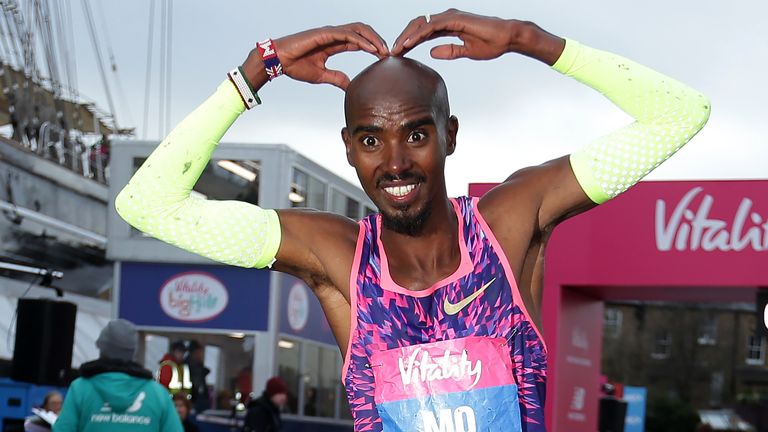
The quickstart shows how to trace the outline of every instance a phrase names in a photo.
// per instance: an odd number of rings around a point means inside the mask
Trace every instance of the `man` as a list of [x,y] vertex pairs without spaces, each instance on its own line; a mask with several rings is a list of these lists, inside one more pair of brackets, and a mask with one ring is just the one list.
[[129,321],[118,319],[109,322],[99,335],[96,344],[100,351],[99,359],[83,364],[80,369],[81,377],[72,383],[66,396],[63,408],[53,427],[54,432],[142,431],[183,432],[182,426],[167,391],[152,379],[152,373],[133,361],[138,343],[136,327]]
[[188,365],[184,362],[186,350],[184,342],[179,340],[171,343],[169,352],[165,354],[159,363],[158,382],[168,389],[169,393],[172,395],[182,391],[191,395],[192,387],[191,377]]
[[[705,97],[682,84],[624,58],[554,36],[532,23],[486,17],[450,10],[438,15],[414,18],[397,39],[391,50],[369,26],[358,24],[312,30],[259,44],[212,96],[178,126],[153,153],[115,201],[118,212],[132,225],[158,238],[228,264],[271,268],[302,278],[319,298],[345,359],[344,379],[357,431],[444,430],[460,422],[463,430],[543,432],[546,366],[546,351],[540,328],[544,248],[553,229],[560,222],[609,199],[629,188],[693,137],[708,120],[709,103]],[[433,58],[489,60],[513,51],[535,59],[598,90],[636,119],[634,123],[599,139],[571,155],[516,172],[480,200],[447,198],[444,174],[445,159],[457,146],[458,119],[451,115],[445,85],[437,72],[402,56],[422,42],[445,36],[458,37],[464,45],[444,44],[431,49]],[[309,83],[329,83],[345,89],[346,126],[342,131],[347,159],[380,212],[357,223],[337,215],[304,210],[266,210],[246,203],[197,200],[188,195],[222,135],[244,109],[260,103],[255,92],[281,73]],[[381,59],[351,81],[342,73],[324,68],[327,58],[344,51],[366,50]]]
[[195,340],[191,340],[189,345],[189,349],[186,363],[189,374],[191,385],[191,401],[196,413],[200,413],[210,408],[210,399],[206,382],[206,378],[210,371],[204,364],[205,346]]
[[243,432],[278,432],[282,430],[282,422],[280,413],[287,401],[288,386],[280,377],[272,377],[267,381],[265,389],[260,397],[251,401],[248,406],[244,422]]
[[182,392],[178,392],[172,396],[172,398],[175,408],[183,427],[184,432],[200,432],[200,430],[196,424],[190,419],[192,407],[192,403],[186,393]]

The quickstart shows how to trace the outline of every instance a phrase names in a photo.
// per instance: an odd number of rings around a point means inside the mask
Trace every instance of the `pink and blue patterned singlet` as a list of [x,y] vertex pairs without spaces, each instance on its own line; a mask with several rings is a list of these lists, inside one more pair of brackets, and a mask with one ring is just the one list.
[[544,432],[544,405],[546,381],[546,349],[542,338],[529,317],[507,260],[487,224],[476,209],[477,199],[464,197],[452,200],[459,222],[459,244],[462,257],[458,269],[450,276],[423,291],[411,291],[396,284],[390,276],[387,259],[380,240],[381,220],[378,214],[369,216],[361,221],[356,253],[350,280],[352,312],[350,340],[344,367],[344,381],[356,431],[450,432]]

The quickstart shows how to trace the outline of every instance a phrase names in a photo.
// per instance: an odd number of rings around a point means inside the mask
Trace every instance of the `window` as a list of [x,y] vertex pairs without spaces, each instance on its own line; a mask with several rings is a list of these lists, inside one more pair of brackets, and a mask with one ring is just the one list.
[[288,401],[285,408],[286,412],[296,414],[298,405],[300,367],[300,361],[299,344],[291,340],[281,338],[278,343],[278,376],[282,377],[288,386]]
[[156,371],[158,368],[158,363],[168,351],[170,341],[169,338],[159,335],[148,334],[144,336],[144,353],[143,364],[145,368],[151,371]]
[[334,213],[340,214],[356,220],[359,218],[360,208],[360,203],[333,189],[331,190],[331,207],[330,211]]
[[304,376],[304,386],[303,415],[334,418],[336,414],[337,384],[340,380],[338,357],[338,350],[310,344],[304,344]]
[[672,339],[670,332],[665,330],[661,330],[656,332],[653,349],[651,357],[655,359],[667,359],[670,355]]
[[716,407],[722,405],[722,399],[724,383],[724,374],[722,371],[718,371],[711,374],[710,385],[710,406]]
[[715,345],[717,336],[717,316],[707,316],[704,320],[699,326],[698,330],[698,334],[697,341],[699,345]]
[[204,348],[204,366],[210,371],[206,376],[206,384],[215,388],[219,388],[220,386],[218,381],[219,377],[218,371],[220,370],[222,353],[220,347],[211,345],[206,345]]
[[319,210],[326,210],[326,185],[320,181],[299,169],[294,168],[293,173],[293,182],[288,196],[292,207],[298,207],[311,208]]
[[765,338],[763,337],[752,335],[747,336],[747,350],[746,363],[750,365],[763,365],[765,361]]
[[623,312],[621,310],[613,308],[606,308],[604,314],[604,331],[607,336],[613,338],[618,338],[621,332],[623,316]]
[[278,373],[286,382],[289,388],[288,403],[286,409],[287,413],[309,416],[350,419],[349,406],[345,405],[346,395],[340,385],[342,360],[337,348],[309,342],[305,342],[285,338],[281,338],[278,343]]
[[[203,347],[203,365],[210,370],[205,377],[205,383],[210,397],[208,407],[213,409],[230,410],[234,408],[238,410],[244,410],[252,391],[252,374],[255,343],[253,335],[242,333],[216,334],[197,334],[166,332],[140,332],[140,339],[143,343],[139,347],[143,354],[140,358],[146,368],[154,373],[158,373],[161,361],[169,351],[170,344],[177,341],[183,342],[188,349],[194,341]],[[191,354],[188,350],[186,354],[189,358]]]

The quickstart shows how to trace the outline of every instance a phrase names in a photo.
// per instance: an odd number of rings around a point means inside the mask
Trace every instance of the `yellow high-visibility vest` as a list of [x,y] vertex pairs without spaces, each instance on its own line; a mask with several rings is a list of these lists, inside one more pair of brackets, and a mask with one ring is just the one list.
[[178,364],[170,360],[166,360],[160,363],[160,369],[166,365],[171,367],[172,373],[171,379],[168,385],[168,389],[171,394],[175,394],[180,391],[184,391],[189,394],[191,392],[192,386],[189,368],[186,363]]

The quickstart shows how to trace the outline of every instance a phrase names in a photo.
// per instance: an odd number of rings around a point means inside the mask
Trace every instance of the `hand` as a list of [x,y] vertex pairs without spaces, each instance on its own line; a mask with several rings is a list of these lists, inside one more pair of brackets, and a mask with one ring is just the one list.
[[478,60],[490,60],[509,52],[517,52],[538,59],[551,65],[556,61],[564,47],[564,41],[560,38],[548,33],[532,23],[515,20],[506,20],[494,17],[487,17],[464,12],[453,9],[431,16],[429,24],[424,16],[413,19],[406,27],[397,39],[391,51],[392,55],[402,56],[423,42],[442,37],[458,37],[464,44],[444,44],[432,48],[431,53],[432,58],[449,60],[463,57]]
[[[389,55],[389,50],[385,42],[370,26],[360,23],[354,23],[341,26],[330,26],[306,31],[284,37],[274,40],[274,44],[285,74],[293,79],[315,84],[325,83],[333,85],[345,90],[350,81],[347,75],[340,71],[328,69],[325,62],[332,56],[343,52],[364,51],[381,58]],[[243,65],[246,74],[254,87],[259,88],[268,80],[258,49],[253,49]]]

